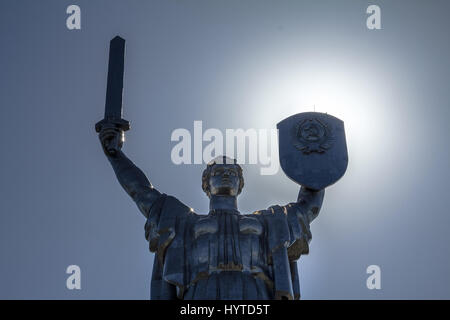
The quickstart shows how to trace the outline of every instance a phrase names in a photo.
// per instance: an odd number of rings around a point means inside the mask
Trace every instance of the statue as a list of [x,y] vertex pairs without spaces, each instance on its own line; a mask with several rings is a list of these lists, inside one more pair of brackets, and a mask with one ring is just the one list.
[[[309,251],[309,243],[311,239],[310,224],[318,215],[323,201],[325,187],[337,181],[345,173],[347,156],[342,120],[320,113],[304,113],[287,118],[278,124],[280,144],[280,160],[282,168],[291,179],[302,185],[296,201],[283,206],[276,205],[250,214],[241,214],[238,209],[237,198],[244,188],[243,169],[235,160],[222,156],[211,161],[202,174],[202,187],[210,201],[209,214],[200,215],[174,197],[160,192],[152,185],[143,172],[130,161],[122,150],[125,130],[129,128],[129,123],[121,118],[121,93],[114,98],[108,97],[114,90],[122,92],[123,60],[123,46],[119,45],[115,55],[113,51],[113,41],[121,41],[115,38],[111,43],[105,118],[96,126],[104,153],[111,164],[120,184],[135,202],[146,219],[145,236],[149,243],[149,248],[155,255],[151,285],[151,299],[250,299],[254,300],[271,299],[300,299],[300,293],[297,260]],[[118,66],[119,71],[113,69]]]

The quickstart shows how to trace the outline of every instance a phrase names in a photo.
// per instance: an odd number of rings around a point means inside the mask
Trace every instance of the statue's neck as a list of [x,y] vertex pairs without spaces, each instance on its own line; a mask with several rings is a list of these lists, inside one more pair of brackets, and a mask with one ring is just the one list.
[[235,196],[229,196],[211,195],[210,200],[210,211],[219,209],[224,209],[237,210],[237,197]]

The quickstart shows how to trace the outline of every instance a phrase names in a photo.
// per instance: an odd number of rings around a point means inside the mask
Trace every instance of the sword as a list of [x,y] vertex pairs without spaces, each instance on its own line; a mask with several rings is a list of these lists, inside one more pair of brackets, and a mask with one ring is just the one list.
[[[106,128],[116,128],[125,131],[130,130],[130,125],[129,121],[122,119],[122,106],[123,84],[124,64],[125,42],[123,38],[116,36],[110,42],[109,60],[105,109],[104,119],[96,123],[95,128],[97,133]],[[107,148],[108,153],[113,154],[118,150],[122,143],[120,135],[110,142]]]

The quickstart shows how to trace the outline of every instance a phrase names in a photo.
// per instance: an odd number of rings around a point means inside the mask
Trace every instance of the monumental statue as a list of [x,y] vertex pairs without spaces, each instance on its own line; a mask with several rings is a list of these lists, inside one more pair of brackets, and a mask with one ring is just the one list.
[[149,248],[155,255],[151,284],[151,299],[300,299],[300,293],[297,263],[300,256],[308,253],[311,237],[310,224],[318,215],[322,204],[325,188],[340,179],[345,172],[348,160],[343,121],[327,114],[314,112],[298,113],[278,123],[280,164],[286,175],[301,186],[297,200],[284,206],[276,205],[244,215],[238,210],[237,198],[244,188],[243,169],[235,160],[225,157],[217,157],[208,164],[202,175],[202,187],[210,202],[208,214],[198,214],[178,199],[157,190],[150,182],[145,175],[122,151],[125,131],[129,129],[129,123],[122,118],[122,98],[125,42],[120,36],[111,40],[109,63],[105,118],[96,124],[103,150],[113,169],[120,184],[133,200],[146,219],[145,236],[149,243]]

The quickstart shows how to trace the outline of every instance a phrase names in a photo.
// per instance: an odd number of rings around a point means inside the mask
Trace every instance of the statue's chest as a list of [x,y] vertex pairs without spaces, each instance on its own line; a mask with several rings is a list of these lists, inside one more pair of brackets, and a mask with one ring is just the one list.
[[264,246],[264,229],[263,225],[256,217],[240,215],[233,212],[223,212],[219,211],[198,219],[192,228],[191,236],[193,237],[191,250],[192,258],[191,256],[192,267],[198,271],[208,271],[208,273],[216,271],[239,271],[250,271],[255,270],[255,267],[264,263],[265,257]]

